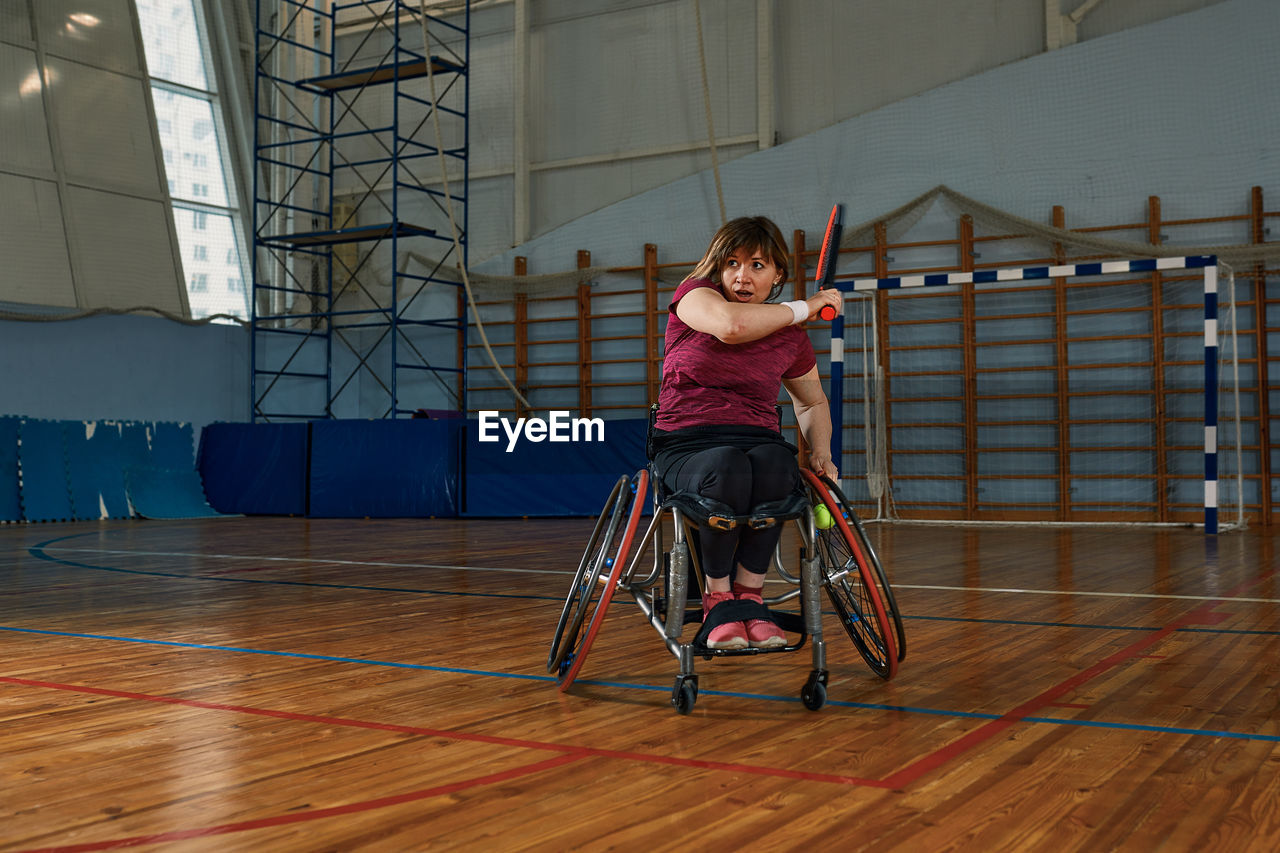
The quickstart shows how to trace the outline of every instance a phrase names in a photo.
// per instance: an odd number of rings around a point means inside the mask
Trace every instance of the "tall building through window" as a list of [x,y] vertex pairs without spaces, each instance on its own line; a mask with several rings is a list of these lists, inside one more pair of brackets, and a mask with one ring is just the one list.
[[241,212],[235,203],[234,187],[230,185],[230,159],[215,85],[208,59],[208,45],[198,4],[191,0],[136,0],[159,136],[162,148],[192,317],[200,318],[223,313],[247,319],[250,314],[246,289],[207,288],[208,280],[248,280],[247,255],[242,242]]

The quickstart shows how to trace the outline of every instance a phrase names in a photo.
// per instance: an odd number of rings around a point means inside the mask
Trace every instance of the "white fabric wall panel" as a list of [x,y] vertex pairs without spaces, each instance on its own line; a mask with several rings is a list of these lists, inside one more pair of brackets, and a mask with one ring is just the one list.
[[43,0],[37,3],[6,1],[0,3],[0,170],[0,184],[6,204],[0,214],[0,301],[71,308],[147,306],[181,314],[186,291],[164,196],[164,185],[131,0]]
[[160,195],[160,174],[147,107],[145,85],[141,79],[105,71],[58,59],[49,59],[48,66],[52,81],[50,87],[53,117],[59,137],[67,179],[74,183],[155,197]]
[[469,112],[471,169],[473,174],[484,174],[499,170],[510,170],[513,158],[514,116],[513,91],[514,58],[511,30],[495,34],[471,38],[471,98]]
[[[1224,0],[1161,0],[1157,3],[1146,0],[1108,0],[1093,7],[1078,25],[1078,40],[1083,41],[1134,27],[1141,26],[1175,15],[1193,11],[1220,2]],[[1081,4],[1074,2],[1064,2],[1065,11],[1069,12]]]
[[0,39],[24,43],[33,41],[31,21],[27,2],[0,2]]
[[37,16],[37,28],[41,42],[50,54],[74,59],[80,62],[120,72],[138,73],[142,71],[129,0],[40,0],[34,4]]
[[85,307],[103,305],[130,306],[146,305],[177,314],[184,313],[180,293],[185,292],[175,265],[167,210],[162,203],[72,186],[69,190],[69,210],[74,243],[77,249],[78,287]]
[[28,173],[41,173],[53,178],[53,167],[42,97],[43,88],[41,84],[34,50],[0,43],[0,168],[16,169]]
[[[710,152],[702,150],[624,159],[616,162],[602,162],[534,172],[531,179],[532,219],[543,223],[577,218],[624,199],[669,183],[672,174],[692,174],[711,167]],[[752,152],[756,147],[739,144],[719,149],[719,161],[722,166],[742,155]],[[713,208],[716,204],[713,190],[710,201]]]
[[777,4],[776,28],[778,53],[788,61],[778,64],[778,129],[781,140],[793,139],[835,123],[996,66],[1040,53],[1044,46],[1044,5],[1042,0],[940,0],[914,0],[838,2],[831,0],[793,0]]
[[[1275,0],[1226,0],[1191,13],[1007,64],[896,103],[721,166],[728,216],[767,212],[789,233],[791,228],[820,229],[833,201],[846,203],[845,223],[860,223],[887,212],[942,184],[1007,211],[1044,221],[1053,205],[1065,205],[1069,224],[1079,216],[1098,223],[1141,219],[1146,196],[1158,193],[1172,209],[1236,211],[1249,186],[1280,186],[1280,110],[1275,109],[1274,81],[1280,78],[1280,21]],[[517,248],[539,271],[561,270],[575,248],[591,249],[596,265],[635,264],[639,244],[652,241],[664,248],[660,261],[696,259],[719,222],[713,178],[706,170],[566,224]],[[920,234],[916,239],[954,238],[954,223],[943,220],[944,234]],[[505,272],[510,261],[500,256],[484,271]]]
[[[469,216],[474,220],[482,217],[484,227],[477,229],[474,223],[468,229],[468,247],[469,257],[478,259],[492,256],[508,248],[511,242],[509,236],[514,231],[514,216],[511,201],[514,192],[512,175],[508,174],[481,179],[471,179],[470,184]],[[438,253],[444,251],[438,248],[433,251]],[[509,267],[503,274],[512,272]]]
[[[1043,53],[1046,40],[1045,0],[768,0],[700,0],[715,133],[722,164],[755,149],[760,134],[773,131],[778,142],[786,142],[969,77]],[[590,211],[575,185],[593,183],[594,206],[614,203],[633,193],[689,176],[688,165],[705,159],[670,155],[673,148],[705,145],[707,134],[693,0],[538,0],[529,4],[530,28],[526,156],[533,170],[529,223],[533,234],[544,233]],[[1222,0],[1107,0],[1086,16],[1080,30],[1082,41],[1217,4]],[[487,46],[473,57],[473,103],[483,102],[496,118],[515,109],[504,56],[495,92],[483,64],[494,60]],[[484,120],[474,111],[475,172],[507,169],[496,141],[478,130]],[[513,39],[513,3],[486,8],[484,42]],[[509,235],[490,236],[481,232],[498,224],[473,210],[472,235],[478,244],[502,243]],[[759,87],[757,73],[762,62],[770,92]],[[561,169],[585,171],[579,179],[553,173]],[[1081,5],[1077,0],[1061,0],[1067,13]],[[558,194],[567,182],[569,194],[537,197],[544,190]]]
[[56,185],[52,182],[22,176],[0,173],[0,239],[0,292],[4,300],[19,303],[75,308],[76,302]]
[[[541,4],[535,4],[531,42],[530,142],[533,161],[553,161],[707,140],[707,127],[692,2],[671,2],[594,14],[555,18]],[[705,0],[701,3],[716,136],[723,137],[756,132],[754,3]]]

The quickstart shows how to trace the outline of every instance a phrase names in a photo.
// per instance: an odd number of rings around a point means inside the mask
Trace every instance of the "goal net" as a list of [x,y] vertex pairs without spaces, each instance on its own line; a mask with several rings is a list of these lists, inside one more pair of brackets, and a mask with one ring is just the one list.
[[835,436],[846,493],[879,519],[1057,523],[1203,524],[1208,533],[1243,526],[1239,353],[1235,329],[1235,283],[1229,268],[1210,255],[856,279],[836,282],[846,295],[844,316],[832,324],[831,391]]

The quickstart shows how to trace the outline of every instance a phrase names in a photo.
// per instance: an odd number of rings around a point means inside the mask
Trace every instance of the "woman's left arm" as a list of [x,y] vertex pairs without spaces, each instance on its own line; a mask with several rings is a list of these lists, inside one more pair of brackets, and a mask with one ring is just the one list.
[[792,399],[797,423],[809,449],[808,465],[815,473],[824,474],[834,480],[838,477],[838,471],[832,459],[830,445],[832,430],[828,400],[823,389],[816,364],[808,373],[792,379],[783,379],[783,385]]

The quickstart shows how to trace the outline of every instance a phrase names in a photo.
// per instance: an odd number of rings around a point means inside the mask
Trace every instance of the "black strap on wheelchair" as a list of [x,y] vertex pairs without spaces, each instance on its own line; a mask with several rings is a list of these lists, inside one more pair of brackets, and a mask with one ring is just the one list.
[[674,507],[678,509],[698,526],[727,531],[744,525],[756,530],[770,527],[790,519],[802,517],[808,509],[809,499],[805,491],[797,491],[779,500],[763,502],[744,515],[734,514],[729,506],[721,502],[696,493],[682,490],[666,497],[662,502],[662,508]]
[[747,519],[747,524],[753,529],[758,529],[770,527],[783,521],[803,516],[809,507],[809,498],[806,491],[798,490],[779,500],[765,502],[753,507]]
[[705,648],[708,636],[713,629],[727,623],[742,622],[752,619],[762,619],[774,621],[773,615],[764,604],[747,600],[729,600],[716,605],[705,617],[701,628],[695,637],[693,643],[695,648]]
[[745,517],[734,514],[731,507],[720,501],[690,491],[682,490],[666,496],[662,503],[662,508],[674,507],[679,510],[699,527],[707,527],[724,531],[732,530],[744,521]]

